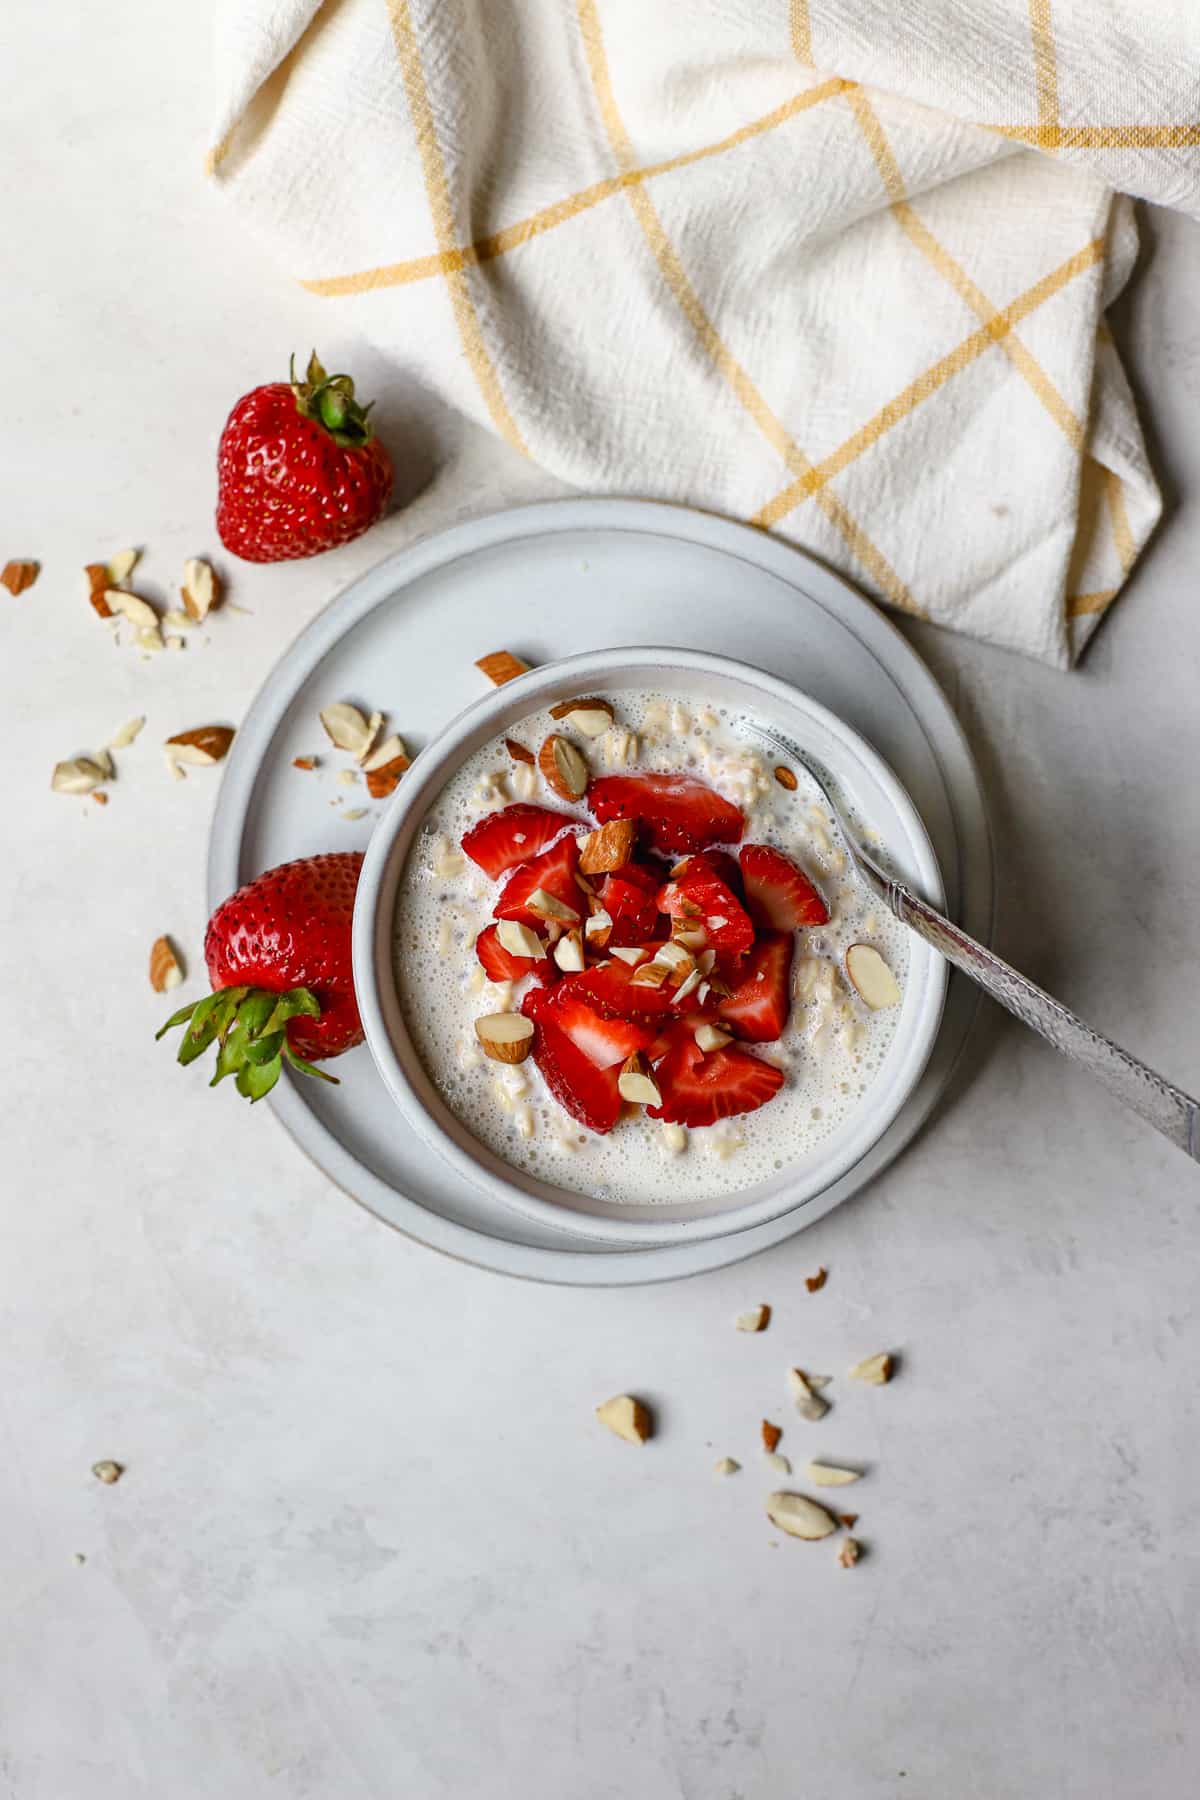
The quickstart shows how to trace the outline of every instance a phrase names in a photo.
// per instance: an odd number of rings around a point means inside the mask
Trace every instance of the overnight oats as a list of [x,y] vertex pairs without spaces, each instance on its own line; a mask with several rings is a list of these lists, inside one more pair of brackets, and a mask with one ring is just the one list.
[[[893,1037],[909,961],[904,930],[854,881],[819,793],[803,769],[774,765],[740,730],[736,709],[624,687],[538,712],[467,759],[431,808],[410,851],[397,898],[393,969],[411,1043],[445,1103],[477,1140],[526,1174],[616,1205],[689,1204],[768,1181],[832,1133],[863,1101]],[[870,821],[854,821],[869,841]]]

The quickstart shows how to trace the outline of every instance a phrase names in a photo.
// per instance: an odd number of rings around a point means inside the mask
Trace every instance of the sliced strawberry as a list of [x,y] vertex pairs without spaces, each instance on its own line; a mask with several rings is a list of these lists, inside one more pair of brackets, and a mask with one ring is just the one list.
[[575,991],[595,1010],[609,1017],[629,1019],[639,1023],[668,1015],[674,1010],[669,988],[632,985],[633,969],[617,959],[600,965],[579,976],[574,984]]
[[600,1069],[576,1045],[550,1014],[548,998],[542,990],[533,989],[522,1002],[522,1011],[535,1021],[533,1059],[554,1098],[578,1122],[598,1134],[607,1134],[616,1123],[621,1109],[617,1067]]
[[565,814],[535,805],[519,803],[487,815],[463,835],[461,848],[491,879],[497,879],[508,870],[536,855],[555,839],[565,827],[579,823]]
[[591,781],[586,802],[600,824],[615,818],[630,817],[640,821],[647,847],[673,856],[702,850],[710,844],[740,842],[745,825],[740,810],[704,782],[684,774],[649,774],[637,776],[605,776]]
[[492,981],[516,981],[536,972],[542,978],[557,970],[546,952],[539,958],[520,957],[506,950],[498,941],[497,926],[493,924],[480,933],[475,946],[477,958]]
[[655,893],[669,874],[668,866],[657,858],[651,861],[643,859],[633,860],[610,872],[616,877],[639,886]]
[[772,847],[757,844],[743,846],[739,858],[745,886],[746,905],[755,924],[782,931],[827,924],[830,916],[828,908],[813,883],[788,857]]
[[662,1107],[647,1109],[652,1117],[691,1127],[708,1126],[723,1118],[755,1110],[771,1099],[783,1084],[784,1076],[778,1068],[741,1049],[727,1047],[705,1055],[693,1039],[681,1036],[656,1068],[656,1078],[663,1096]]
[[612,919],[612,930],[608,940],[609,947],[630,947],[646,943],[654,937],[659,925],[659,910],[653,888],[626,878],[623,874],[613,873],[605,877],[599,889],[600,902]]
[[579,858],[578,840],[573,834],[567,834],[549,849],[525,863],[510,876],[494,909],[494,916],[499,919],[515,919],[536,929],[546,922],[529,909],[527,903],[535,890],[541,888],[574,912],[578,920],[582,920],[586,909],[584,898],[574,878]]
[[762,935],[742,963],[738,984],[728,998],[722,999],[717,1008],[718,1017],[743,1040],[758,1042],[774,1041],[780,1037],[786,1025],[790,1008],[790,978],[794,945],[792,932],[770,932]]
[[726,851],[710,849],[696,854],[677,862],[670,872],[671,879],[678,880],[698,874],[702,869],[722,880],[741,901],[743,893],[743,883],[740,865],[736,857]]
[[720,876],[710,871],[704,859],[694,857],[681,877],[664,885],[656,898],[659,909],[670,916],[693,921],[704,927],[709,945],[721,955],[735,957],[749,949],[754,940],[754,928],[751,920],[733,891]]
[[603,1014],[590,1006],[578,991],[578,984],[584,977],[576,976],[559,982],[552,1004],[543,1015],[552,1019],[581,1051],[599,1068],[606,1069],[623,1062],[634,1052],[647,1050],[655,1039],[654,1026]]

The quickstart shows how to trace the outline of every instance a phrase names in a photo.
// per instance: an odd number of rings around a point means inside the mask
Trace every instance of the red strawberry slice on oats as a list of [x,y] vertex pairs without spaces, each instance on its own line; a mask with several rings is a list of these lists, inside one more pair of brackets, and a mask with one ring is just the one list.
[[[567,834],[548,849],[524,863],[509,878],[494,909],[496,919],[515,919],[536,929],[545,927],[546,919],[528,903],[539,888],[574,913],[574,924],[580,924],[586,911],[586,901],[574,878],[579,858],[578,839],[572,834]],[[558,921],[568,925],[572,921]]]
[[697,875],[703,870],[725,882],[741,903],[743,895],[743,883],[740,865],[736,857],[724,850],[710,849],[682,859],[670,871],[670,879],[678,880]]
[[477,958],[492,981],[516,981],[534,973],[541,979],[553,978],[558,971],[545,952],[540,958],[521,957],[505,949],[498,941],[498,927],[494,923],[480,933],[475,946]]
[[618,1088],[619,1067],[600,1069],[576,1045],[550,1014],[548,997],[543,990],[532,989],[522,1002],[522,1011],[535,1022],[533,1059],[553,1097],[580,1124],[601,1135],[611,1130],[619,1118],[622,1104]]
[[712,844],[740,842],[745,825],[740,810],[704,782],[684,774],[611,775],[592,780],[587,793],[587,805],[599,823],[628,816],[640,822],[642,838],[650,849],[674,856],[699,851]]
[[578,991],[579,976],[559,982],[552,1004],[545,1013],[598,1068],[605,1069],[624,1062],[634,1052],[647,1050],[655,1038],[654,1026],[605,1015],[591,1007]]
[[815,886],[792,860],[773,847],[755,844],[743,846],[739,858],[744,882],[747,908],[755,924],[782,931],[827,924],[830,916],[828,907]]
[[695,858],[681,877],[664,885],[656,898],[659,909],[672,917],[694,922],[703,927],[710,946],[723,956],[736,957],[748,949],[754,941],[754,928],[750,918],[733,891],[720,876],[711,872],[701,858]]
[[767,1103],[782,1088],[784,1077],[778,1068],[745,1051],[730,1046],[705,1054],[693,1040],[682,1036],[656,1066],[655,1075],[664,1099],[660,1108],[649,1107],[650,1116],[692,1128],[710,1125],[721,1119],[753,1111]]
[[609,948],[634,946],[649,942],[660,928],[660,918],[654,889],[616,873],[606,875],[599,889],[600,902],[612,920],[612,928],[608,941]]
[[535,805],[519,803],[487,815],[467,831],[461,842],[462,850],[492,879],[497,879],[510,869],[534,857],[555,839],[565,827],[577,825],[578,821],[565,814]]
[[667,987],[653,987],[633,984],[634,969],[617,959],[594,967],[576,979],[575,990],[594,1009],[608,1016],[641,1022],[650,1021],[671,1014],[673,1008],[671,992]]
[[794,945],[792,932],[769,932],[762,935],[741,964],[737,984],[729,997],[722,999],[717,1008],[719,1019],[741,1039],[756,1042],[774,1041],[782,1035],[790,1012],[790,982]]

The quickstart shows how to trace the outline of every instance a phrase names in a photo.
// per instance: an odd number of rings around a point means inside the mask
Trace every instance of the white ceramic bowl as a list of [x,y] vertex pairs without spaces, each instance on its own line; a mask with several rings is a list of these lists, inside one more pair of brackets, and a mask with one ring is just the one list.
[[687,1206],[617,1204],[550,1184],[507,1164],[476,1139],[443,1101],[413,1048],[398,999],[393,972],[394,915],[401,874],[425,816],[466,758],[531,714],[573,694],[643,687],[699,695],[780,728],[834,774],[842,794],[879,835],[895,873],[940,907],[945,903],[936,857],[919,816],[899,782],[866,742],[822,707],[785,682],[726,658],[680,649],[635,647],[592,652],[542,667],[486,695],[456,718],[418,755],[373,834],[360,879],[354,919],[354,977],[366,1039],[378,1068],[400,1111],[396,1128],[416,1130],[445,1160],[447,1179],[469,1182],[504,1206],[570,1236],[633,1247],[725,1236],[762,1224],[816,1197],[857,1163],[890,1125],[918,1081],[937,1035],[946,988],[946,963],[914,935],[901,1009],[891,1043],[862,1100],[831,1134],[765,1183]]

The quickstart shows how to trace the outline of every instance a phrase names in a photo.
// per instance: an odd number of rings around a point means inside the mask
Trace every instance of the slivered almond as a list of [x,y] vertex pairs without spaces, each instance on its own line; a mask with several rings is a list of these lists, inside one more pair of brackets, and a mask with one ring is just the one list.
[[107,589],[112,585],[107,565],[102,563],[85,564],[84,572],[89,584],[88,598],[91,605],[99,617],[107,620],[113,616],[113,611],[105,597]]
[[620,868],[631,859],[636,836],[636,821],[622,817],[607,822],[581,840],[579,868],[584,875],[607,873]]
[[181,594],[184,609],[188,617],[196,623],[202,622],[211,610],[219,606],[221,595],[220,585],[211,566],[202,559],[193,558],[185,561]]
[[123,589],[109,587],[104,591],[103,598],[109,610],[109,614],[123,616],[139,631],[152,631],[157,634],[159,627],[159,615],[148,601]]
[[[383,715],[377,711],[373,711],[368,718],[366,728],[367,734],[366,741],[362,748],[356,755],[356,759],[361,766],[365,765],[366,760],[370,754],[382,727]],[[404,754],[402,743],[398,754]]]
[[36,582],[41,567],[36,561],[19,559],[7,562],[0,574],[0,583],[15,597],[30,588]]
[[702,923],[692,918],[673,917],[671,927],[671,941],[680,944],[686,949],[694,953],[703,952],[707,945],[707,934]]
[[169,937],[164,935],[155,940],[150,951],[148,968],[150,984],[156,993],[163,993],[180,985],[184,978],[183,968]]
[[177,762],[198,766],[210,766],[222,760],[226,755],[235,735],[233,729],[225,726],[207,725],[174,735],[166,741],[166,753]]
[[506,750],[513,760],[524,765],[536,766],[536,756],[527,746],[515,739],[507,737],[504,740]]
[[881,1010],[897,1004],[902,997],[900,988],[890,967],[875,947],[865,943],[853,943],[845,952],[844,960],[847,976],[867,1006],[873,1010]]
[[771,1307],[766,1304],[760,1304],[737,1315],[734,1326],[739,1332],[758,1333],[767,1329],[771,1315]]
[[893,1357],[884,1351],[867,1358],[853,1366],[848,1372],[850,1377],[870,1385],[883,1385],[889,1382],[894,1371]]
[[699,1048],[706,1054],[721,1049],[731,1041],[731,1034],[705,1021],[695,1029],[694,1040]]
[[519,921],[511,920],[500,920],[497,925],[497,943],[512,956],[539,960],[545,955],[545,946],[537,933]]
[[[674,1003],[678,1004],[702,986],[707,987],[708,983],[704,983],[698,969],[693,969],[679,984],[675,991]],[[705,997],[702,993],[699,997],[699,1001],[702,1005]]]
[[807,1479],[815,1485],[830,1487],[848,1485],[861,1480],[861,1472],[847,1468],[823,1464],[817,1461],[809,1461],[806,1466],[805,1473]]
[[825,1538],[837,1530],[837,1522],[824,1508],[803,1496],[785,1491],[770,1494],[766,1506],[767,1514],[773,1524],[788,1535],[805,1540],[814,1541]]
[[635,1444],[643,1444],[653,1435],[653,1423],[648,1409],[643,1402],[629,1395],[617,1395],[596,1408],[596,1418],[616,1435],[626,1441]]
[[676,941],[669,940],[658,945],[655,954],[657,960],[663,963],[678,976],[691,972],[694,966],[694,960],[689,950]]
[[382,765],[371,769],[365,773],[366,786],[371,797],[377,799],[386,797],[394,791],[402,776],[411,765],[408,756],[401,754]]
[[659,1106],[662,1102],[661,1092],[648,1062],[642,1052],[634,1052],[624,1061],[618,1080],[618,1091],[622,1099],[633,1104],[648,1106]]
[[570,925],[577,924],[580,917],[579,912],[569,907],[545,889],[537,887],[525,902],[527,909],[540,919]]
[[52,791],[72,795],[82,795],[90,793],[107,779],[105,772],[97,762],[88,757],[79,757],[60,762],[53,768],[51,784]]
[[510,681],[529,671],[529,665],[507,650],[501,650],[477,659],[475,666],[497,687],[504,685]]
[[769,1421],[764,1419],[761,1424],[761,1436],[764,1447],[767,1452],[774,1452],[783,1434],[781,1428]]
[[554,733],[546,738],[538,754],[538,767],[547,784],[558,797],[569,802],[575,802],[585,793],[588,783],[588,768],[582,753],[561,734]]
[[334,746],[357,757],[368,754],[374,735],[361,711],[350,703],[337,702],[321,710],[319,716],[322,725]]
[[553,955],[556,965],[565,973],[582,972],[586,965],[583,936],[579,929],[572,929],[563,936],[554,948]]
[[380,770],[401,758],[405,759],[406,768],[409,764],[405,742],[396,734],[391,734],[369,754],[360,759],[360,765],[366,774]]
[[774,768],[774,777],[778,784],[789,792],[795,792],[798,787],[798,778],[792,770],[784,765],[779,765]]
[[549,709],[552,718],[566,722],[570,727],[589,737],[599,737],[614,723],[615,714],[612,705],[601,697],[585,697],[560,702]]
[[140,559],[141,551],[135,548],[128,548],[117,553],[107,561],[106,568],[110,587],[124,588]]
[[531,1051],[534,1031],[533,1021],[517,1013],[496,1013],[475,1020],[475,1035],[488,1058],[506,1064],[516,1064],[525,1060]]
[[113,750],[126,748],[134,742],[144,727],[145,723],[145,715],[128,720],[117,729],[109,740],[108,749]]

